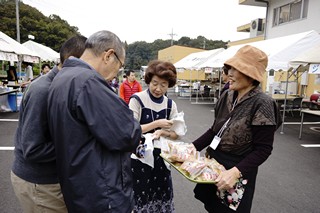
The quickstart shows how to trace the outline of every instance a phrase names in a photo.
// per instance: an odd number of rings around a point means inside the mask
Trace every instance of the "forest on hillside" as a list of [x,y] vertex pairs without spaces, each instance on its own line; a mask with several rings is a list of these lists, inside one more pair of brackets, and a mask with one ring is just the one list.
[[[23,43],[29,40],[27,35],[32,35],[35,37],[34,41],[49,47],[59,52],[60,47],[65,40],[75,35],[81,35],[78,28],[75,26],[71,26],[68,22],[57,15],[53,14],[47,17],[35,8],[23,3],[22,1],[19,1],[19,8],[20,42]],[[125,40],[126,54],[125,68],[130,69],[139,69],[143,65],[147,65],[149,61],[157,58],[159,49],[160,50],[171,46],[171,39],[166,40],[158,39],[151,43],[139,41],[128,44]],[[15,40],[17,36],[16,27],[16,0],[0,0],[0,30]],[[173,40],[173,45],[178,45],[209,50],[223,47],[226,48],[228,42],[220,40],[211,40],[201,36],[194,39],[184,36],[177,40]]]

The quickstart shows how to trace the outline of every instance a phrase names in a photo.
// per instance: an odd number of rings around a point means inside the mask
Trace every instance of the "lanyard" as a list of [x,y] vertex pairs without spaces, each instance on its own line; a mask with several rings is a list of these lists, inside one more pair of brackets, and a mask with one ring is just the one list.
[[[221,138],[222,134],[226,128],[228,124],[231,119],[231,116],[223,125],[219,131],[218,130],[217,136]],[[233,111],[235,106],[236,106],[237,102],[237,99],[236,99],[233,104],[231,111]]]

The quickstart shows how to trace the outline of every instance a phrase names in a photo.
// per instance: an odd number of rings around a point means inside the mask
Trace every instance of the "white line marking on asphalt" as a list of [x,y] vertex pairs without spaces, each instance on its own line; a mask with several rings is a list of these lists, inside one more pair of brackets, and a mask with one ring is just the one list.
[[[300,122],[284,122],[285,125],[291,124],[292,125],[299,125],[302,123]],[[316,124],[320,124],[320,122],[303,122],[303,125],[309,125]]]
[[320,144],[301,144],[301,146],[308,148],[320,148]]
[[3,151],[14,150],[15,147],[0,147],[0,152],[2,150]]
[[16,119],[0,119],[0,121],[11,122],[16,122],[20,120]]

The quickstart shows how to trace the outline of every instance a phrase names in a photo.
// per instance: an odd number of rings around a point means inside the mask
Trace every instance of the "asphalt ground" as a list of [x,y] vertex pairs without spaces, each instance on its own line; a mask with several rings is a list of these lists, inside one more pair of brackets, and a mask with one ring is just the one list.
[[[300,145],[303,144],[320,144],[320,132],[314,131],[312,127],[320,127],[320,125],[310,124],[304,125],[304,129],[301,141],[298,139],[300,118],[298,112],[292,118],[290,114],[286,117],[285,122],[290,121],[284,125],[284,134],[280,134],[280,129],[275,133],[274,149],[272,154],[266,162],[260,166],[257,181],[252,210],[253,213],[319,213],[320,181],[320,148],[307,148]],[[0,212],[9,213],[17,213],[22,212],[13,191],[10,180],[10,170],[13,159],[13,151],[5,147],[12,147],[14,135],[17,125],[17,121],[10,121],[2,119],[15,119],[17,120],[19,113],[0,113]],[[213,104],[201,104],[206,101],[199,100],[197,105],[194,99],[184,98],[179,97],[174,93],[169,91],[168,96],[176,102],[179,110],[184,112],[186,124],[188,129],[187,134],[181,140],[187,142],[192,142],[209,128],[213,121]],[[201,213],[206,212],[203,207],[202,203],[195,199],[193,195],[193,190],[195,183],[189,181],[176,171],[172,170],[174,190],[174,198],[176,213]],[[309,115],[305,114],[305,121],[320,121],[319,117]]]

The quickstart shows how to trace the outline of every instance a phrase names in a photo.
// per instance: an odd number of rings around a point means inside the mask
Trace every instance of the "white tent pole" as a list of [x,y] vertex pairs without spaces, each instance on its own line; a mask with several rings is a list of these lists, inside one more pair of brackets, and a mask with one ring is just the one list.
[[288,87],[288,82],[291,75],[289,77],[289,72],[293,70],[292,69],[291,67],[287,72],[287,78],[286,82],[285,97],[284,102],[283,113],[282,122],[280,134],[284,134],[283,130],[284,128],[285,113],[286,111],[287,95]]
[[[199,92],[199,88],[197,85],[197,89],[196,92],[197,90],[196,97],[196,103],[198,103],[198,96]],[[197,70],[197,84],[198,86],[199,76],[199,70]]]
[[191,101],[192,92],[191,89],[191,68],[190,71],[190,77],[189,81],[190,81],[189,85],[190,93],[189,101]]
[[285,95],[284,104],[283,111],[282,122],[280,134],[284,134],[283,130],[284,128],[285,113],[286,111],[287,95],[288,83],[289,77],[289,73],[287,73],[286,87],[285,91]]

